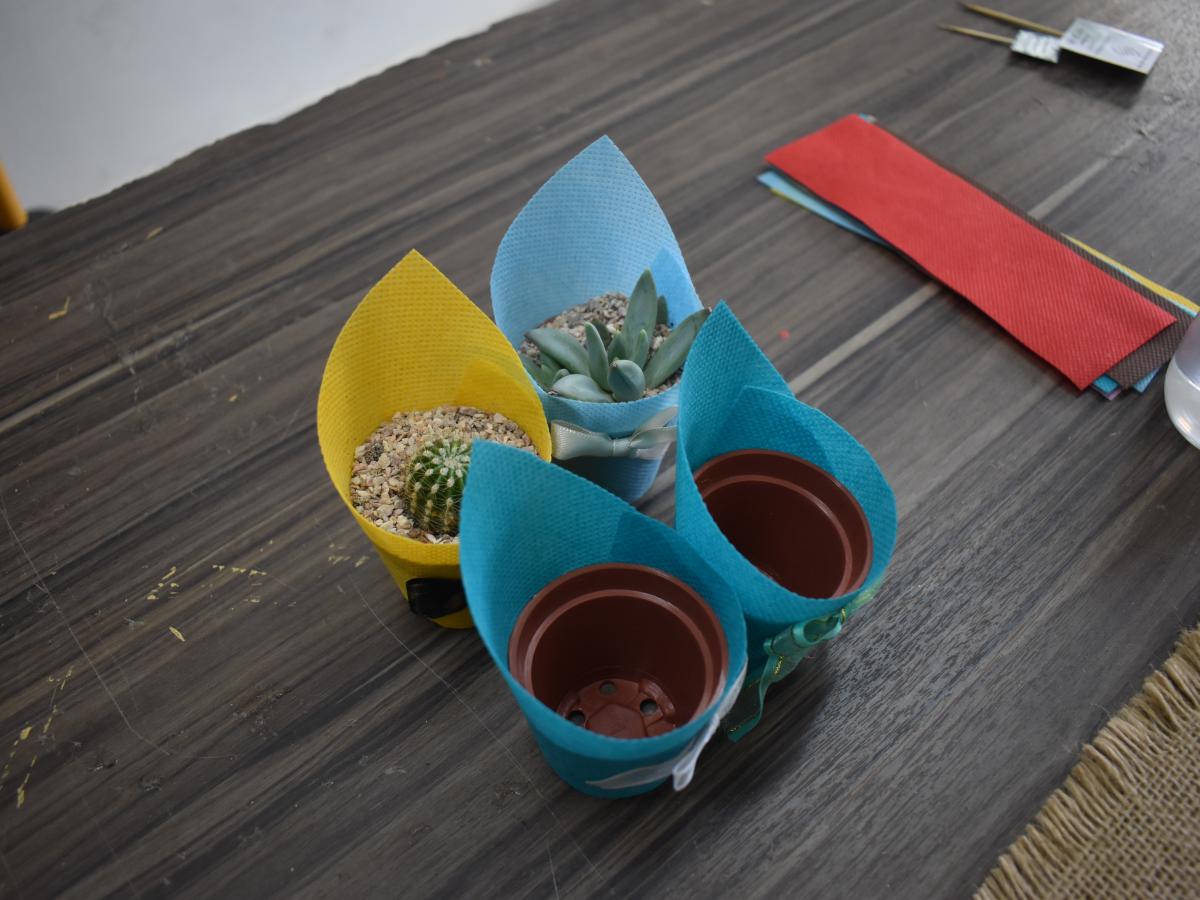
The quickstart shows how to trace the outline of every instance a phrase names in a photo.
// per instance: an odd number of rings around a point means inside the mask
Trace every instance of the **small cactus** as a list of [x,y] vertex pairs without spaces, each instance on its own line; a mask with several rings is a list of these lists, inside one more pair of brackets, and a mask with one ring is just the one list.
[[409,460],[404,479],[404,498],[410,515],[417,527],[434,534],[457,535],[459,528],[459,517],[461,501],[470,461],[470,442],[456,437],[433,439],[422,446]]

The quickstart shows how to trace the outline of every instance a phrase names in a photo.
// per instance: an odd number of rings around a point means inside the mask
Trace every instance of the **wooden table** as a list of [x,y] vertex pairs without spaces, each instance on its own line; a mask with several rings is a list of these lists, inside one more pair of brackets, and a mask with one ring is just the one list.
[[[764,151],[850,112],[864,111],[1036,215],[1189,295],[1200,295],[1197,199],[1200,194],[1200,8],[1185,2],[1074,1],[1051,13],[1033,0],[1008,0],[1011,11],[1064,24],[1077,12],[1167,40],[1167,52],[1146,82],[1074,65],[1045,66],[934,28],[942,19],[980,26],[946,0],[562,1],[346,89],[283,122],[237,134],[122,189],[0,239],[0,560],[3,774],[0,815],[2,896],[768,896],[961,896],[971,890],[1069,769],[1081,745],[1200,616],[1200,457],[1169,426],[1159,384],[1113,403],[1076,391],[962,300],[932,287],[901,259],[774,198],[754,182]],[[770,695],[766,721],[742,743],[713,742],[689,790],[608,803],[574,793],[552,775],[475,634],[443,632],[412,616],[326,479],[315,440],[314,407],[321,368],[336,331],[368,287],[414,245],[483,305],[493,253],[508,222],[554,168],[605,131],[627,152],[672,218],[702,297],[727,300],[801,396],[841,421],[874,452],[898,492],[902,534],[885,590],[837,641]],[[644,506],[670,519],[670,467]]]

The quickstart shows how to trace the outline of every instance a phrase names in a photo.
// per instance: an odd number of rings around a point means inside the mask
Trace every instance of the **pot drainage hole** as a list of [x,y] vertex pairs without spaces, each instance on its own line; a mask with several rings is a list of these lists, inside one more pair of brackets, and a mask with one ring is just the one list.
[[652,737],[679,727],[678,714],[669,696],[652,680],[644,677],[636,679],[619,676],[600,677],[566,694],[555,707],[558,714],[575,725],[593,732],[614,737],[631,738]]

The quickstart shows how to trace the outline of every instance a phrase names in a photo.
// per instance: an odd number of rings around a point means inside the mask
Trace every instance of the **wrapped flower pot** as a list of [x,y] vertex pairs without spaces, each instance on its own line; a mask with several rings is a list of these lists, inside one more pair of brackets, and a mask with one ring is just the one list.
[[745,671],[745,626],[735,591],[677,533],[577,475],[507,447],[476,442],[462,512],[462,572],[472,614],[483,641],[525,715],[546,760],[561,777],[578,790],[598,796],[617,797],[643,793],[670,779],[677,790],[689,784],[699,754],[738,694]]
[[[527,336],[559,317],[561,327],[587,303],[600,318],[596,334],[586,338],[579,326],[574,339],[584,351],[565,347],[570,358],[558,358],[560,345],[539,344],[541,368],[532,366],[534,384],[555,434],[555,457],[564,465],[632,502],[642,496],[655,478],[666,446],[650,437],[636,437],[643,427],[656,428],[678,401],[677,369],[656,372],[671,355],[682,364],[687,334],[702,308],[673,232],[654,196],[613,142],[604,136],[578,154],[540,188],[507,230],[498,250],[491,277],[492,308],[499,328],[514,347],[521,347]],[[605,324],[613,313],[603,302],[618,291],[629,295],[628,313],[633,316],[640,288],[661,296],[657,326],[650,312],[646,353],[639,352],[637,341],[643,326],[622,328],[616,342]],[[619,356],[624,358],[617,374],[632,373],[632,393],[608,384],[608,366]],[[671,347],[666,329],[682,331]],[[611,440],[587,440],[578,437],[589,432]],[[595,350],[592,369],[585,353]],[[596,398],[596,387],[610,396]],[[607,355],[594,345],[603,342]],[[555,430],[555,423],[571,427]]]
[[735,741],[759,720],[766,687],[790,673],[814,645],[838,635],[848,615],[868,602],[880,585],[897,537],[894,493],[869,453],[847,431],[821,412],[796,400],[787,384],[723,303],[713,312],[695,341],[681,385],[676,478],[676,530],[735,586],[745,616],[749,664],[746,689],[726,724]]
[[[549,435],[540,403],[513,349],[488,317],[422,256],[413,250],[378,283],[357,306],[335,341],[322,376],[317,413],[318,438],[329,476],[339,494],[415,610],[445,627],[470,627],[471,621],[459,585],[459,543],[448,540],[429,542],[381,526],[361,513],[352,486],[353,471],[363,469],[361,450],[369,435],[399,412],[435,410],[445,406],[470,408],[489,429],[496,414],[518,427],[543,459],[551,457]],[[470,441],[432,443],[429,453],[467,452]],[[404,480],[398,472],[393,482],[401,493]],[[418,589],[426,605],[416,604]]]

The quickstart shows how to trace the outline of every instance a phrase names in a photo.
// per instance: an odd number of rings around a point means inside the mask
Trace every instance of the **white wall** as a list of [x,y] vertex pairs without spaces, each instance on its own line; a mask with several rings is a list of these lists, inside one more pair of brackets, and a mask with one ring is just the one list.
[[0,0],[0,158],[25,206],[63,207],[101,194],[219,138],[255,124],[277,120],[343,86],[541,4],[544,0],[219,0]]

